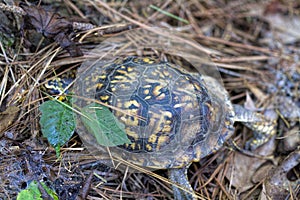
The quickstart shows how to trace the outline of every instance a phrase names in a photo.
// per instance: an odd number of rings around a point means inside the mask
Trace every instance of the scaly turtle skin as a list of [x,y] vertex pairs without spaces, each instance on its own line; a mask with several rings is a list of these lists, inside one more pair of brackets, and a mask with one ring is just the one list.
[[[274,122],[266,122],[262,115],[246,111],[241,107],[232,105],[226,90],[213,78],[190,73],[179,67],[167,62],[162,62],[146,57],[128,57],[123,59],[118,59],[105,65],[96,63],[92,68],[82,73],[76,83],[75,94],[97,99],[104,103],[117,108],[111,110],[120,122],[124,124],[127,135],[132,143],[110,148],[111,154],[140,166],[156,169],[169,169],[169,177],[173,183],[177,183],[188,190],[184,191],[173,185],[175,199],[189,199],[196,198],[186,176],[186,169],[192,162],[196,162],[219,149],[228,138],[232,135],[234,130],[233,125],[235,121],[243,121],[246,125],[264,135],[264,139],[274,134]],[[82,140],[102,150],[103,148],[96,141],[92,134],[79,134]],[[261,141],[255,141],[253,146],[260,145]]]

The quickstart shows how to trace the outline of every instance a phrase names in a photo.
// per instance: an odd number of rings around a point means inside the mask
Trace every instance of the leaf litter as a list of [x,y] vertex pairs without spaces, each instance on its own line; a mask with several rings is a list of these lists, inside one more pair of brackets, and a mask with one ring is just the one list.
[[[45,98],[40,91],[41,79],[49,78],[59,72],[79,65],[82,60],[80,56],[94,47],[105,38],[136,26],[156,26],[174,29],[183,32],[210,51],[219,53],[211,55],[213,60],[220,69],[223,81],[234,103],[245,104],[248,94],[252,100],[246,104],[256,110],[274,109],[278,116],[278,135],[274,140],[254,152],[260,155],[274,155],[273,162],[247,156],[235,151],[231,151],[226,148],[192,165],[189,170],[193,188],[205,199],[270,199],[299,198],[299,133],[300,81],[298,24],[299,24],[298,2],[268,1],[208,1],[204,2],[193,0],[180,4],[175,1],[114,1],[108,3],[90,0],[83,2],[57,2],[41,1],[40,5],[21,6],[26,14],[25,26],[20,30],[18,26],[11,27],[11,24],[18,24],[14,11],[21,17],[25,14],[19,10],[18,2],[10,11],[3,1],[0,6],[9,23],[3,24],[0,29],[4,36],[0,43],[1,51],[0,61],[1,89],[1,113],[11,106],[17,106],[22,111],[9,114],[2,122],[10,124],[3,129],[13,134],[13,141],[8,142],[4,136],[1,140],[1,154],[0,165],[2,182],[0,189],[1,198],[14,198],[17,192],[22,189],[23,183],[33,178],[23,174],[28,171],[39,180],[44,180],[34,172],[45,169],[43,164],[38,164],[34,171],[30,165],[16,166],[16,158],[26,161],[26,157],[36,157],[37,152],[40,160],[47,163],[47,168],[51,165],[51,173],[43,173],[47,179],[54,180],[53,185],[61,199],[73,199],[80,194],[77,188],[82,185],[92,169],[98,178],[91,180],[89,193],[91,197],[104,197],[108,199],[137,199],[142,198],[163,199],[173,199],[169,184],[144,173],[127,173],[123,176],[117,171],[100,164],[82,148],[79,138],[75,136],[63,147],[61,160],[56,160],[55,152],[40,134],[38,106]],[[251,131],[236,123],[236,134],[233,138],[241,148],[251,135]],[[283,144],[292,136],[298,138],[285,149]],[[79,24],[86,24],[84,30],[75,30],[73,21]],[[36,35],[32,30],[44,36],[29,40],[28,34]],[[24,181],[7,182],[12,176]],[[160,170],[155,173],[165,177],[166,171]],[[4,73],[5,66],[9,66],[9,73]],[[45,64],[51,55],[53,59],[49,64]],[[172,17],[188,20],[189,24]],[[23,31],[24,35],[24,42],[20,36]],[[152,4],[159,9],[151,9]],[[20,163],[33,163],[30,158],[29,161]],[[9,188],[14,183],[14,191]],[[70,56],[75,56],[71,63]],[[173,15],[164,15],[169,12]],[[92,29],[99,26],[98,30]],[[62,183],[65,187],[59,187]],[[15,166],[13,170],[8,169]]]

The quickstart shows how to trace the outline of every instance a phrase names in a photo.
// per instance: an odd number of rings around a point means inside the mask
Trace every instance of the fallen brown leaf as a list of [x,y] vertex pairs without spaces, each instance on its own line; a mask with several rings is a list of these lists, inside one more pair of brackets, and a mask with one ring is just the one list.
[[2,137],[3,131],[12,124],[15,118],[16,118],[19,111],[19,108],[15,106],[11,106],[9,107],[4,111],[0,113],[0,137]]
[[47,11],[43,8],[39,6],[29,6],[21,2],[20,7],[28,14],[25,16],[24,23],[25,28],[34,28],[37,32],[42,33],[45,38],[53,39],[58,43],[59,43],[61,47],[65,49],[69,52],[71,56],[79,56],[83,55],[81,51],[70,38],[70,35],[73,31],[73,23],[65,18],[61,16],[57,13]]

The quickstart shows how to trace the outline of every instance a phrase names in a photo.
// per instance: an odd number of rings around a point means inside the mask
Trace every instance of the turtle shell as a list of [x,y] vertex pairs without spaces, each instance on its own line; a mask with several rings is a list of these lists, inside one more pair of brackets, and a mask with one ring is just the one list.
[[[201,75],[191,73],[168,62],[157,61],[148,57],[128,57],[117,59],[109,63],[97,62],[91,67],[83,72],[78,73],[79,77],[75,84],[77,95],[95,99],[109,105],[111,111],[120,122],[125,125],[125,131],[131,143],[109,148],[110,154],[115,157],[124,159],[138,165],[153,168],[177,168],[198,160],[218,149],[233,132],[233,110],[226,91],[221,85],[208,78],[206,82]],[[79,134],[86,145],[96,148],[103,153],[108,149],[98,144],[93,135],[79,127]]]

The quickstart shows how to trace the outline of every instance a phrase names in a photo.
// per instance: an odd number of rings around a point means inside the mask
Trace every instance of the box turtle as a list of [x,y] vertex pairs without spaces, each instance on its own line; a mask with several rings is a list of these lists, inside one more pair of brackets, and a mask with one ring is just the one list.
[[[125,125],[125,131],[131,143],[109,148],[110,154],[114,157],[122,159],[143,167],[154,169],[169,169],[169,179],[174,183],[173,187],[175,199],[193,199],[197,198],[186,176],[188,167],[192,162],[196,162],[219,149],[223,144],[234,132],[234,121],[240,121],[260,134],[260,140],[253,140],[249,147],[254,148],[265,142],[270,136],[275,134],[275,121],[266,121],[262,114],[250,112],[240,106],[234,105],[230,102],[228,93],[218,81],[210,77],[190,72],[169,62],[158,61],[149,57],[133,57],[119,58],[108,63],[94,62],[93,66],[86,70],[77,74],[79,76],[74,86],[76,95],[96,99],[110,106],[111,111],[118,120]],[[93,135],[83,130],[77,132],[86,145],[105,151],[106,147],[99,145]]]

